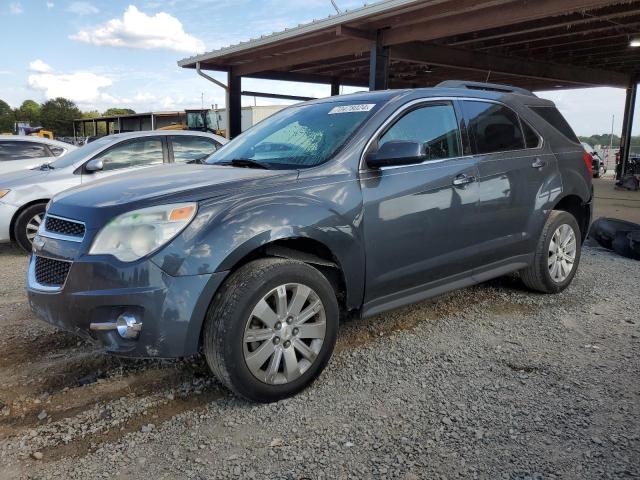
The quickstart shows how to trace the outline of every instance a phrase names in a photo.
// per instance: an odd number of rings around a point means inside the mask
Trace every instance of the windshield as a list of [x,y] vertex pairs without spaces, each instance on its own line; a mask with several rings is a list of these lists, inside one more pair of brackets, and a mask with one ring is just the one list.
[[52,168],[59,169],[67,167],[90,156],[95,152],[99,150],[109,143],[113,141],[113,138],[106,136],[100,138],[77,149],[68,153],[64,156],[60,157],[49,164]]
[[260,165],[272,169],[296,169],[313,167],[326,162],[373,113],[377,109],[375,103],[331,102],[297,106],[292,107],[277,113],[261,122],[235,139],[208,158],[206,164]]

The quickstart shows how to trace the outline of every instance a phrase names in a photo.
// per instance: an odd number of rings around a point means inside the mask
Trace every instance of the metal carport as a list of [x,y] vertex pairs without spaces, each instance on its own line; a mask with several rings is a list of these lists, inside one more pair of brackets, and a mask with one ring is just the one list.
[[226,72],[229,113],[230,137],[240,134],[240,115],[243,77],[331,84],[331,95],[338,94],[340,85],[352,85],[378,89],[432,86],[447,78],[510,84],[534,90],[602,86],[627,88],[622,137],[623,158],[626,163],[633,121],[633,112],[640,70],[640,48],[631,47],[634,39],[640,40],[640,1],[564,0],[388,0],[238,44],[178,61],[180,67],[197,69],[206,78],[203,69]]

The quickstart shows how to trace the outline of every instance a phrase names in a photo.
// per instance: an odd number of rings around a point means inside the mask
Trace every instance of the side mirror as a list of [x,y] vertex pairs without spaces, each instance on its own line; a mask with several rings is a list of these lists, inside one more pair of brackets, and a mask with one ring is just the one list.
[[91,160],[85,164],[85,170],[90,173],[96,172],[98,171],[102,171],[104,167],[103,160],[101,159],[94,159],[92,160]]
[[374,168],[379,168],[384,166],[405,165],[419,163],[426,158],[423,144],[418,142],[408,141],[390,141],[385,143],[375,152],[369,153],[366,157],[366,162],[369,167]]

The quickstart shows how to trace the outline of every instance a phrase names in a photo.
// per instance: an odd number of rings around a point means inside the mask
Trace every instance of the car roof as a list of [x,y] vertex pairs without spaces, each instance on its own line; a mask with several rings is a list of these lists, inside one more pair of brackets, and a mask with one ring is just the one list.
[[[107,137],[117,140],[135,138],[147,136],[176,136],[174,135],[200,136],[217,139],[224,138],[208,132],[185,130],[149,130],[147,131],[140,131],[120,133],[108,135]],[[104,136],[96,138],[104,138]]]
[[50,145],[73,149],[77,148],[75,145],[65,142],[50,139],[41,137],[24,135],[0,135],[0,141],[27,141],[37,143],[42,143]]
[[436,97],[454,97],[473,98],[507,102],[511,101],[530,106],[554,106],[553,102],[533,95],[520,93],[516,91],[512,92],[479,89],[475,88],[466,88],[446,86],[434,87],[403,89],[393,89],[377,91],[366,91],[322,98],[309,101],[303,104],[311,104],[345,102],[357,102],[386,103],[391,100],[403,98],[414,99]]

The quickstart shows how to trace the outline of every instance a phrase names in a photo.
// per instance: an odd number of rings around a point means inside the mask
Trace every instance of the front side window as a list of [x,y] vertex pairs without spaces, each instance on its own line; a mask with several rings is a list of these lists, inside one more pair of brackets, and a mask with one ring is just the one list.
[[425,160],[432,160],[456,157],[461,155],[460,145],[460,135],[454,108],[450,103],[428,105],[417,108],[404,115],[385,132],[378,141],[378,148],[390,141],[409,141],[421,143],[425,148]]
[[220,145],[214,140],[209,138],[196,136],[172,136],[170,137],[172,144],[174,161],[178,163],[195,162],[203,159],[213,153]]
[[517,115],[510,109],[500,104],[478,101],[463,101],[463,108],[468,130],[472,144],[475,148],[475,153],[484,154],[524,149],[525,145],[523,135]]
[[51,155],[44,145],[38,143],[25,141],[2,141],[0,144],[0,161],[48,157]]
[[123,142],[119,144],[99,155],[95,158],[103,160],[103,170],[107,171],[134,167],[159,164],[163,164],[163,156],[162,141],[158,138],[142,138]]
[[285,109],[260,122],[220,149],[207,159],[207,163],[223,165],[239,161],[249,161],[254,164],[258,164],[265,168],[278,169],[297,169],[313,167],[328,161],[347,141],[354,133],[379,107],[375,102],[326,102],[296,106]]

